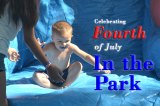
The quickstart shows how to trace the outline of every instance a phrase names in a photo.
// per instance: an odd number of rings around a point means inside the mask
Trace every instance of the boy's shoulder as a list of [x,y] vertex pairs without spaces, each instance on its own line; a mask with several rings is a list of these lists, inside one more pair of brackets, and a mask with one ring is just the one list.
[[70,43],[69,45],[69,49],[73,51],[77,49],[79,49],[79,48],[76,44]]
[[55,44],[52,42],[45,44],[44,48],[42,48],[46,51],[49,50],[53,50],[55,48]]

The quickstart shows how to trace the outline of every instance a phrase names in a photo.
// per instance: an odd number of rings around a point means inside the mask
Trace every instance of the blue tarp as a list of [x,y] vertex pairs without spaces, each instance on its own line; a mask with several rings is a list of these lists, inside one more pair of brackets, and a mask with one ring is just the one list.
[[[108,90],[108,83],[101,85],[101,90],[96,91],[96,81],[96,77],[89,76],[85,73],[81,73],[78,79],[69,87],[62,90],[55,90],[51,89],[43,88],[39,86],[34,83],[31,77],[32,77],[33,72],[39,68],[44,68],[40,66],[33,67],[35,66],[21,70],[24,72],[22,72],[14,74],[12,74],[9,78],[7,82],[7,93],[9,101],[10,106],[83,106],[114,106],[112,105],[121,106],[150,106],[154,105],[155,106],[159,106],[160,102],[160,81],[158,81],[152,78],[147,78],[149,77],[139,75],[135,75],[135,80],[137,81],[141,81],[138,85],[142,90],[138,91],[134,90],[128,90],[130,89],[130,85],[128,85],[124,88],[127,90],[113,91]],[[111,75],[107,75],[109,80],[113,80],[117,81],[118,89],[120,85],[118,81],[126,81],[124,80],[130,81],[129,76],[130,75],[123,75],[119,76],[114,74],[109,74]]]

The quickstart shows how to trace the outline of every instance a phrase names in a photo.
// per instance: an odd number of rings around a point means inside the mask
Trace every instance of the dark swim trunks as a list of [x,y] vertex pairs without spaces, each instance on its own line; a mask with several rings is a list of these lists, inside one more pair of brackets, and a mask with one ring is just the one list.
[[[52,84],[57,86],[60,87],[63,85],[63,82],[56,82],[50,78],[49,79],[49,80]],[[63,71],[63,75],[62,77],[65,81],[67,79],[68,73],[68,68],[67,68]],[[45,71],[45,72],[48,76],[47,71]]]

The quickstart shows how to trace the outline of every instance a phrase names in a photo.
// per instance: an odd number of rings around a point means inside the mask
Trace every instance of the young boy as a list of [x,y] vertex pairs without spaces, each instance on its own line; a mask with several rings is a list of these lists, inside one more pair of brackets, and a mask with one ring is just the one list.
[[[66,81],[62,83],[53,81],[51,77],[49,76],[52,74],[47,75],[48,73],[52,73],[50,72],[35,72],[33,76],[33,80],[38,84],[43,87],[47,88],[51,88],[56,89],[66,87],[68,86],[75,81],[79,74],[82,69],[82,64],[79,62],[78,61],[71,64],[70,63],[70,58],[72,53],[74,53],[80,57],[87,62],[94,66],[95,62],[95,61],[94,57],[93,57],[80,49],[75,44],[71,43],[72,33],[72,26],[68,23],[64,21],[58,21],[60,22],[56,22],[52,27],[52,42],[47,44],[43,47],[44,52],[48,58],[50,62],[56,66],[57,66],[57,69],[61,70],[63,73],[62,77]],[[103,72],[109,74],[110,72],[110,70],[106,70]],[[100,69],[103,69],[102,65],[100,63]]]

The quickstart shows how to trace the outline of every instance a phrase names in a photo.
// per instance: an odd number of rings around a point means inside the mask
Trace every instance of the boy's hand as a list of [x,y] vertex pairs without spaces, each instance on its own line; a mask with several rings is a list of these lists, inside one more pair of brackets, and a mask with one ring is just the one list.
[[9,60],[15,62],[19,60],[20,56],[16,49],[12,48],[9,48],[8,51],[8,56]]
[[39,38],[37,38],[38,43],[41,47],[45,45],[47,43],[45,42],[41,42]]
[[109,70],[98,70],[99,73],[106,74],[111,74],[111,71]]
[[103,67],[100,63],[100,69],[102,69],[97,71],[104,74],[110,74],[112,72],[109,70],[103,70],[102,71]]
[[51,79],[56,82],[64,82],[65,81],[62,77],[63,72],[57,67],[55,65],[51,64],[47,69],[47,73],[50,78]]

